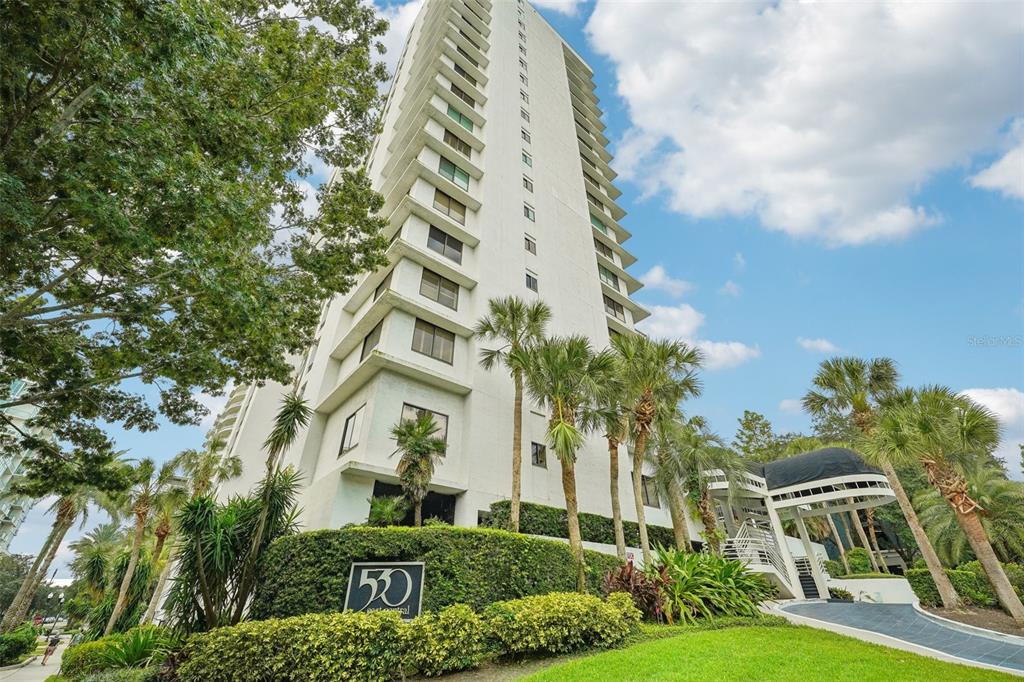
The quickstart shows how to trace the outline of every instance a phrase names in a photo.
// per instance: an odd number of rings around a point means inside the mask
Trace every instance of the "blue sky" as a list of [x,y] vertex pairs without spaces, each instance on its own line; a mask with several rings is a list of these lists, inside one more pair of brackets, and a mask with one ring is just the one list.
[[[819,361],[834,353],[895,358],[907,384],[941,383],[968,393],[1000,414],[1011,475],[1021,479],[1016,443],[1024,440],[1024,69],[1019,55],[1024,19],[1014,3],[811,6],[786,2],[706,4],[542,0],[534,6],[592,66],[616,161],[631,250],[639,259],[632,271],[649,283],[636,297],[653,311],[647,333],[681,338],[704,347],[710,358],[702,396],[686,405],[728,439],[744,409],[762,411],[780,431],[805,431],[810,423],[793,402],[804,394]],[[122,448],[160,461],[201,442],[208,424],[187,428],[165,425],[158,433],[140,434],[111,429]],[[382,6],[393,26],[385,40],[393,64],[419,4],[415,1]],[[34,509],[11,550],[34,553],[49,526],[42,506]]]

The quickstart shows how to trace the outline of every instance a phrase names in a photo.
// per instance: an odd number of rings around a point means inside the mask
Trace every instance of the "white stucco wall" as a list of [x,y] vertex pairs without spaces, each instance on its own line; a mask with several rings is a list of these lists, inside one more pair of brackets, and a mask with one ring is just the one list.
[[912,604],[919,602],[908,581],[902,578],[876,579],[857,579],[847,580],[830,578],[827,583],[831,587],[837,587],[848,590],[856,601],[871,601],[875,603]]

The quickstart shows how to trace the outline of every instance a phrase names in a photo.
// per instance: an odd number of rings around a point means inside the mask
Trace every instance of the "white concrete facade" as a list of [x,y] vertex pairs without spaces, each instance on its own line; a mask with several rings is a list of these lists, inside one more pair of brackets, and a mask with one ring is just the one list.
[[[0,551],[7,552],[11,542],[19,530],[28,512],[35,502],[31,497],[13,494],[12,487],[24,476],[26,463],[32,452],[22,450],[10,456],[0,457]],[[52,435],[38,428],[29,425],[30,420],[38,414],[39,408],[32,405],[21,405],[4,410],[4,416],[13,423],[4,427],[12,437],[18,438],[22,432],[50,439]],[[13,399],[20,396],[29,388],[25,381],[15,381],[8,388],[8,398]]]
[[[631,235],[618,223],[623,217],[593,87],[592,71],[527,2],[480,0],[427,0],[416,20],[400,60],[383,115],[383,129],[368,164],[375,187],[386,197],[382,214],[389,216],[389,266],[361,278],[351,292],[326,304],[313,348],[296,362],[302,393],[316,411],[311,423],[284,460],[302,471],[307,486],[300,501],[306,529],[327,528],[365,521],[375,482],[396,483],[391,429],[412,406],[434,412],[446,424],[447,452],[436,471],[432,491],[454,496],[454,523],[477,526],[479,513],[510,494],[513,388],[507,373],[478,366],[481,345],[470,335],[475,322],[487,313],[488,299],[512,295],[528,300],[540,297],[553,311],[549,334],[585,334],[596,348],[607,347],[611,333],[632,333],[634,323],[649,314],[629,298],[642,285],[624,269],[636,261],[622,245]],[[231,451],[244,459],[246,474],[222,487],[222,495],[247,491],[262,476],[263,444],[284,387],[237,388],[216,427]],[[532,463],[532,443],[544,444],[546,416],[527,403],[523,423],[523,500],[564,508],[558,461],[549,452],[545,467]],[[580,451],[576,470],[580,511],[611,515],[607,446],[598,433]],[[629,458],[623,446],[619,476],[624,518],[634,520]],[[439,328],[431,355],[414,350],[417,324],[421,330]],[[671,525],[665,505],[646,508],[648,524]],[[697,539],[699,529],[691,520],[691,535]]]

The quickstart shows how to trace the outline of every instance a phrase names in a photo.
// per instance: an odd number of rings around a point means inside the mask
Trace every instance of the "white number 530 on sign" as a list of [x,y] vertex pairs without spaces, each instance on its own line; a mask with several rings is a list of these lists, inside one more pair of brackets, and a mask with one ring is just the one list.
[[349,583],[345,603],[345,610],[360,611],[395,610],[404,618],[413,618],[419,614],[422,600],[424,569],[423,562],[354,562],[351,568]]

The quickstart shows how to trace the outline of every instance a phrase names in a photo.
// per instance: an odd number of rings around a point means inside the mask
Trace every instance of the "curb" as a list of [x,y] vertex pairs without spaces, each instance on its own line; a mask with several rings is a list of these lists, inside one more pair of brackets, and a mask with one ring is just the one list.
[[0,672],[13,670],[25,667],[26,666],[34,661],[40,657],[38,655],[34,655],[29,658],[19,663],[7,666],[0,667]]

